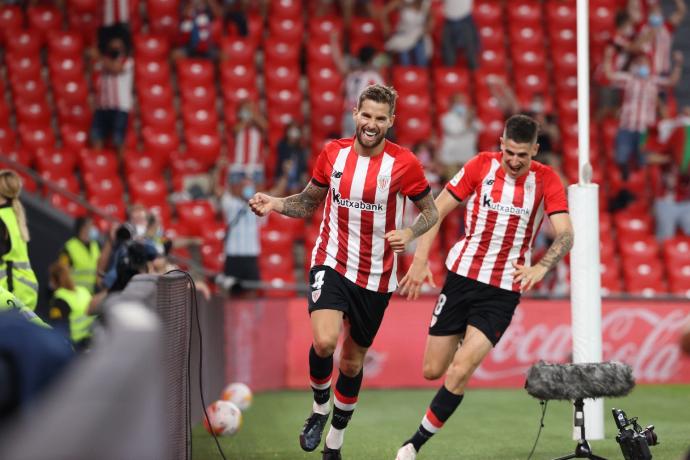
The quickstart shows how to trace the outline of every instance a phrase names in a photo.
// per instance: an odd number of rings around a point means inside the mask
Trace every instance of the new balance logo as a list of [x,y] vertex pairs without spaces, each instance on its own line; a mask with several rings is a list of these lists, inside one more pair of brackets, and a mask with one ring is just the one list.
[[522,215],[527,216],[531,213],[529,208],[524,208],[516,207],[512,205],[505,205],[501,203],[497,203],[493,202],[491,198],[487,193],[482,196],[482,206],[486,207],[490,209],[499,213],[507,214]]
[[484,184],[490,186],[494,184],[495,180],[493,179],[489,179],[485,181]]
[[332,173],[332,177],[338,179],[340,179],[342,177],[343,173],[339,171],[335,170],[333,170]]
[[384,212],[386,208],[383,204],[375,203],[369,203],[362,201],[354,201],[344,198],[342,198],[340,193],[336,192],[336,188],[332,188],[332,195],[333,203],[339,206],[345,207],[353,209],[358,209],[368,211],[380,212]]

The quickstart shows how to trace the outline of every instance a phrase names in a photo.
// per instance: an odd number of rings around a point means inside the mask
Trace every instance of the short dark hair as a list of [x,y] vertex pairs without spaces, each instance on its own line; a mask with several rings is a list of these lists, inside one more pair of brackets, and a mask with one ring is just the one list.
[[626,10],[620,10],[616,13],[615,18],[615,28],[619,28],[626,24],[630,20],[630,16]]
[[84,227],[85,227],[87,223],[91,223],[92,221],[91,217],[85,216],[79,216],[81,217],[77,217],[74,221],[74,225],[73,230],[75,235],[79,235],[79,234]]
[[359,110],[365,100],[371,100],[375,102],[389,104],[389,112],[392,116],[395,110],[395,105],[398,95],[394,88],[378,84],[374,84],[367,87],[363,90],[359,97],[357,108]]
[[504,138],[519,143],[536,143],[539,125],[534,119],[526,115],[519,114],[511,116],[505,123]]

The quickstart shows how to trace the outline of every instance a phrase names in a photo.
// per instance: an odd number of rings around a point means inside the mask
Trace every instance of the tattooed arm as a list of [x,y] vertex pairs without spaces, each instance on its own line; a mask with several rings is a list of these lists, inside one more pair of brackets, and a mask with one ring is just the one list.
[[406,245],[412,240],[425,233],[434,226],[438,220],[439,213],[434,202],[432,194],[429,191],[425,196],[414,202],[420,213],[411,226],[403,229],[399,229],[388,232],[385,236],[392,248],[396,252],[400,252],[404,251]]
[[541,280],[548,271],[552,268],[569,252],[573,245],[574,237],[571,221],[568,213],[558,213],[550,216],[550,220],[556,234],[554,242],[552,243],[547,252],[537,264],[530,267],[520,265],[513,263],[516,270],[514,275],[516,281],[521,282],[523,292],[528,290]]
[[258,193],[248,201],[252,211],[259,216],[264,216],[268,214],[272,211],[291,217],[302,218],[310,217],[326,197],[328,191],[328,187],[321,187],[316,185],[310,181],[302,192],[288,197],[282,198],[273,197],[262,193]]

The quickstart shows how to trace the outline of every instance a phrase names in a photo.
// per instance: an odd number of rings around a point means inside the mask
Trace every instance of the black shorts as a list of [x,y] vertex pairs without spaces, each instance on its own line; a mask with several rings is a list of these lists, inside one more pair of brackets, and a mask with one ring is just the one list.
[[350,324],[350,335],[357,344],[363,347],[370,347],[380,326],[392,293],[382,293],[368,290],[357,285],[340,274],[335,269],[322,265],[311,267],[310,274],[310,292],[308,296],[309,312],[324,309],[341,310]]
[[477,281],[449,271],[444,285],[433,312],[429,335],[436,336],[443,336],[464,334],[468,324],[473,326],[482,331],[495,347],[509,325],[515,310],[520,300],[520,293],[506,290]]

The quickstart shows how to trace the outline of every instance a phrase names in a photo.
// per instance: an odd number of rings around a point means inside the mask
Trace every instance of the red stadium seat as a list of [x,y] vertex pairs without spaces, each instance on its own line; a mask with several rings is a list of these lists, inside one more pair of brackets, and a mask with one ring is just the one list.
[[296,19],[301,17],[302,10],[304,6],[302,0],[271,0],[269,10],[271,17]]
[[210,244],[204,244],[201,246],[202,266],[213,273],[222,273],[224,270],[225,259],[226,257],[224,249],[222,245]]
[[534,26],[516,27],[511,25],[509,32],[511,44],[518,46],[523,49],[531,49],[544,51],[544,35],[541,26]]
[[49,32],[59,30],[62,24],[62,17],[59,8],[40,5],[27,8],[27,16],[29,28],[40,33],[44,42],[46,41]]
[[8,35],[15,33],[10,31],[15,31],[22,28],[24,19],[24,16],[20,7],[11,5],[2,5],[0,8],[0,32],[0,43],[3,39],[4,32]]
[[144,152],[130,151],[125,151],[124,160],[125,171],[128,176],[139,174],[146,177],[159,176],[162,174],[164,165],[159,158]]
[[91,129],[92,113],[89,104],[85,102],[66,102],[62,100],[58,102],[57,108],[60,125],[69,125],[76,129],[87,131]]
[[307,57],[308,67],[310,72],[326,67],[335,69],[335,64],[333,58],[333,53],[331,44],[328,42],[323,42],[321,43],[314,43],[307,47]]
[[[11,111],[9,107],[4,101],[5,100],[0,99],[0,126],[5,126],[9,125]],[[1,94],[5,93],[4,92],[1,87],[0,90],[0,94]]]
[[36,160],[37,168],[41,173],[45,172],[49,172],[56,175],[60,175],[64,176],[68,175],[76,180],[76,176],[73,175],[77,161],[77,155],[71,151],[56,149],[54,147],[49,149],[43,149],[36,152]]
[[69,124],[63,123],[60,129],[61,136],[64,148],[78,153],[82,148],[86,147],[88,139],[88,132],[86,129]]
[[567,2],[545,2],[546,14],[546,24],[553,30],[572,29],[576,29],[576,10],[575,5]]
[[16,103],[22,102],[23,103],[31,103],[36,102],[41,103],[46,101],[47,89],[45,84],[42,79],[38,78],[39,79],[14,80],[12,86],[12,90],[14,97]]
[[40,56],[24,56],[10,55],[7,60],[7,65],[9,76],[11,81],[20,80],[25,80],[29,79],[33,80],[37,80],[41,79],[41,65]]
[[87,213],[86,209],[78,203],[67,198],[63,195],[58,193],[50,193],[50,192],[46,195],[49,202],[53,208],[58,209],[67,214],[73,218],[81,217],[86,215]]
[[108,150],[88,149],[83,149],[79,151],[79,158],[80,168],[83,174],[93,178],[105,178],[114,176],[118,176],[118,161],[114,152]]
[[607,5],[603,3],[597,6],[590,7],[589,12],[589,26],[591,33],[595,34],[604,31],[613,31],[615,28],[615,19],[616,9],[614,5]]
[[178,28],[179,22],[179,15],[176,10],[173,12],[169,12],[153,15],[149,11],[149,22],[150,32],[158,35],[166,37],[171,40],[176,38],[179,32]]
[[193,85],[203,85],[212,86],[214,81],[214,68],[212,62],[204,59],[192,59],[186,58],[177,60],[177,70],[182,86]]
[[635,265],[641,263],[651,263],[658,262],[659,249],[658,244],[653,236],[642,236],[638,237],[632,237],[628,239],[619,239],[619,248],[623,257],[624,265],[628,264]]
[[[250,13],[247,17],[248,34],[247,38],[254,48],[256,47],[261,43],[265,27],[263,18],[260,14]],[[233,37],[237,37],[239,32],[238,31],[234,24],[230,24],[228,28],[228,34]]]
[[482,70],[489,70],[504,71],[507,65],[507,58],[504,49],[489,49],[487,50],[482,50],[480,54],[480,58]]
[[478,26],[491,25],[499,25],[503,20],[503,9],[501,4],[492,0],[483,0],[481,1],[475,2],[472,14],[474,20]]
[[163,60],[138,60],[135,69],[135,78],[137,85],[142,84],[153,84],[170,85],[170,69],[168,63]]
[[27,125],[20,125],[19,130],[22,146],[28,149],[34,150],[52,148],[55,144],[55,139],[53,131],[49,126],[44,127]]
[[311,109],[315,111],[332,111],[337,110],[342,113],[342,107],[344,106],[343,97],[340,92],[330,91],[326,91],[318,93],[310,92]]
[[328,90],[333,91],[339,91],[343,83],[343,79],[341,74],[337,70],[327,67],[315,68],[317,67],[310,67],[308,73],[309,87],[311,91],[324,91]]
[[400,94],[396,103],[396,112],[401,113],[409,113],[414,112],[425,113],[429,113],[431,106],[431,98],[428,91],[424,92],[421,91],[417,93],[412,93]]
[[620,238],[624,240],[628,240],[640,237],[646,238],[653,234],[653,223],[649,215],[640,215],[623,212],[619,212],[614,215],[614,224]]
[[308,23],[309,39],[310,43],[328,43],[332,33],[336,33],[339,37],[343,38],[343,26],[342,19],[337,16],[323,16],[319,17],[313,16],[309,16],[309,25]]
[[682,265],[675,265],[671,266],[667,264],[667,271],[669,275],[670,292],[673,294],[679,295],[690,298],[690,262]]
[[187,142],[187,150],[189,154],[194,156],[201,162],[210,167],[212,165],[216,162],[220,154],[220,138],[217,132],[205,132],[192,129],[185,129],[185,138]]
[[138,94],[140,106],[145,107],[167,106],[172,106],[173,102],[173,96],[172,87],[167,84],[162,85],[155,83],[154,84],[146,85],[142,84],[136,86]]
[[293,236],[288,232],[282,231],[278,229],[274,229],[269,227],[264,227],[260,233],[261,251],[267,253],[274,253],[285,254],[292,253],[293,241]]
[[96,197],[106,201],[121,201],[124,193],[124,188],[120,178],[116,175],[107,177],[97,177],[86,174],[84,177],[84,181],[86,188],[87,195],[90,201]]
[[203,108],[209,110],[215,110],[216,100],[217,97],[214,85],[209,85],[197,84],[195,85],[188,85],[182,86],[181,91],[183,106],[183,110],[188,110],[196,108]]
[[227,224],[224,222],[215,220],[208,223],[202,228],[202,238],[205,244],[218,245],[222,246],[225,240],[227,232]]
[[[63,190],[68,191],[75,194],[79,194],[80,188],[79,182],[76,176],[71,171],[65,170],[52,170],[49,169],[40,171],[40,176],[52,185],[58,187]],[[50,187],[46,186],[45,190],[47,194],[50,190]]]
[[6,41],[7,53],[18,56],[33,56],[38,54],[42,46],[42,38],[38,31],[31,30],[16,30],[18,31],[13,31],[6,36]]
[[523,72],[527,71],[540,72],[545,72],[547,58],[544,49],[529,49],[521,47],[512,47],[513,67],[515,72]]
[[[516,70],[514,77],[516,91],[519,97],[521,92],[525,92],[531,95],[536,93],[540,93],[547,96],[549,88],[549,82],[547,73],[543,70],[520,71]],[[551,109],[548,107],[547,111]]]
[[164,14],[173,13],[177,12],[179,7],[179,0],[147,0],[147,11],[150,16],[156,16]]
[[283,65],[296,67],[298,64],[300,50],[299,43],[278,38],[267,38],[264,48],[265,54],[265,62],[269,62],[273,65]]
[[150,106],[141,111],[141,117],[142,125],[146,127],[150,127],[154,129],[160,129],[168,131],[174,131],[176,128],[176,116],[175,112],[171,106]]
[[156,204],[164,203],[167,199],[168,191],[164,178],[160,176],[151,177],[141,176],[134,174],[127,177],[128,186],[130,194],[130,202],[134,204],[141,204],[145,206],[150,206]]
[[14,132],[8,125],[0,125],[0,151],[4,155],[14,150],[16,143]]
[[432,133],[431,118],[428,114],[418,113],[419,114],[411,115],[399,114],[396,120],[396,124],[399,128],[396,133],[398,142],[403,145],[410,147],[418,142],[429,139]]
[[550,37],[552,50],[552,55],[554,57],[567,51],[576,52],[577,44],[575,26],[568,28],[554,30],[550,33]]
[[266,81],[266,87],[268,92],[273,91],[278,91],[284,89],[295,91],[299,91],[299,86],[300,74],[299,69],[293,66],[278,65],[276,66],[270,64],[266,66],[265,65],[264,74]]
[[145,128],[141,130],[144,143],[144,150],[148,152],[155,152],[168,157],[172,152],[179,150],[179,139],[174,131],[157,130],[149,128]]
[[366,45],[372,46],[380,51],[383,47],[383,37],[381,31],[381,27],[374,19],[365,17],[353,17],[351,23],[350,29],[351,33],[350,38],[350,50],[352,54],[356,56],[361,48]]
[[315,138],[321,139],[329,136],[333,133],[337,133],[339,138],[341,133],[342,111],[340,110],[333,110],[324,112],[316,111],[312,111],[312,115],[310,118],[310,124],[314,139]]
[[84,45],[82,36],[75,32],[67,31],[54,30],[49,32],[47,42],[50,58],[73,58],[71,59],[81,58],[81,54],[83,51]]
[[151,34],[142,34],[134,36],[134,43],[135,55],[137,59],[156,60],[165,60],[169,56],[170,50],[170,46],[168,41],[165,37]]
[[491,24],[483,25],[478,30],[480,38],[481,46],[484,49],[492,49],[503,48],[505,47],[506,39],[503,26],[500,24],[497,25]]
[[299,91],[283,89],[278,91],[267,93],[268,104],[269,110],[299,111],[301,108],[301,104],[304,96]]
[[84,75],[83,61],[80,59],[58,57],[56,58],[49,57],[48,63],[51,77],[52,80],[70,80],[77,79]]
[[205,132],[213,132],[218,130],[218,118],[216,110],[196,109],[192,109],[190,110],[183,110],[183,117],[185,128],[199,130]]
[[433,67],[433,78],[437,96],[438,95],[442,95],[447,98],[456,93],[468,93],[470,85],[470,73],[465,69],[461,69],[453,67]]
[[209,200],[191,200],[193,201],[178,202],[176,205],[176,210],[181,223],[189,228],[193,235],[198,236],[203,236],[202,228],[208,224],[215,222],[215,211]]
[[221,40],[220,44],[221,52],[226,61],[234,65],[244,65],[253,68],[256,51],[256,45],[248,39],[236,37],[226,37]]
[[224,102],[233,106],[235,106],[239,103],[243,102],[247,100],[258,101],[259,96],[255,83],[250,86],[236,86],[224,85],[222,89],[223,93]]
[[49,126],[51,115],[50,110],[46,102],[38,103],[28,103],[16,102],[16,112],[19,124]]
[[285,18],[271,16],[268,22],[269,24],[269,33],[271,38],[283,40],[296,43],[301,43],[304,35],[304,26],[301,18]]
[[679,236],[665,240],[662,244],[662,250],[664,258],[668,266],[690,265],[690,237],[686,236]]
[[82,78],[77,78],[77,79],[65,81],[53,81],[53,90],[57,101],[63,101],[67,103],[86,103],[88,99],[88,87],[85,80]]
[[575,51],[567,51],[562,53],[556,54],[552,56],[553,59],[554,69],[557,75],[572,75],[577,73],[577,56]]
[[392,71],[393,79],[393,85],[399,93],[428,91],[429,87],[429,74],[427,68],[415,67],[394,67]]
[[253,65],[248,65],[231,61],[224,61],[220,67],[221,78],[223,85],[242,86],[255,84],[257,77],[256,70]]
[[507,9],[508,17],[508,21],[511,27],[541,27],[542,17],[541,3],[535,0],[517,0],[511,2],[509,7]]

